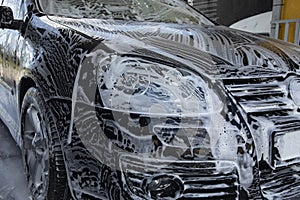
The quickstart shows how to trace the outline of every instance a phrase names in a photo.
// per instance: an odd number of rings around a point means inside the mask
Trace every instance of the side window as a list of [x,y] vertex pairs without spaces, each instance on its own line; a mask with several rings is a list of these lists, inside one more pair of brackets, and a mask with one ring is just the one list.
[[2,0],[2,4],[3,6],[7,6],[11,8],[13,11],[15,20],[16,19],[20,19],[22,20],[24,15],[22,13],[24,12],[21,6],[23,1],[24,0]]
[[[1,29],[0,32],[0,36],[2,39],[0,42],[0,47],[3,52],[2,56],[2,60],[0,72],[2,72],[1,76],[0,76],[3,81],[8,85],[13,88],[14,83],[12,82],[12,78],[14,74],[14,71],[20,62],[18,57],[17,56],[17,52],[21,46],[19,46],[20,35],[20,31],[18,30],[6,29]],[[4,0],[2,4],[3,6],[7,6],[11,8],[12,9],[14,14],[14,18],[19,20],[23,20],[23,16],[20,16],[21,5],[23,5],[23,0]]]

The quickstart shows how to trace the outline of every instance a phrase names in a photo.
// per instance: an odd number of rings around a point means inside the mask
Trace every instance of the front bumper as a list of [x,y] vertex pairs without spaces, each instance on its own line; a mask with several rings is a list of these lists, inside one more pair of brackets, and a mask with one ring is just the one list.
[[[88,156],[89,152],[84,152],[80,150],[82,155],[74,157],[73,163],[67,162],[70,174],[69,178],[74,199],[131,199],[135,200],[156,199],[203,199],[207,200],[212,199],[245,199],[245,193],[239,181],[239,173],[238,166],[234,163],[230,161],[176,161],[139,157],[131,155],[121,155],[119,159],[119,170],[108,168],[96,159]],[[120,197],[112,197],[110,191],[120,191]]]
[[134,199],[198,199],[237,199],[239,196],[240,187],[237,167],[233,162],[223,161],[169,161],[165,160],[144,158],[133,156],[121,156],[120,161],[122,176],[122,181],[124,185],[124,190]]

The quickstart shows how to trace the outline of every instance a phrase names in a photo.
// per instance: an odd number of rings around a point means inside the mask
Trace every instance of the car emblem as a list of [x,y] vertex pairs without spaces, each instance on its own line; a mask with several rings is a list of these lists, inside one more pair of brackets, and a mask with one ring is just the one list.
[[152,199],[176,199],[182,196],[183,190],[184,190],[184,186],[182,181],[179,177],[171,175],[158,175],[156,176],[155,176],[150,179],[146,179],[144,182],[144,187],[145,191],[149,196]]

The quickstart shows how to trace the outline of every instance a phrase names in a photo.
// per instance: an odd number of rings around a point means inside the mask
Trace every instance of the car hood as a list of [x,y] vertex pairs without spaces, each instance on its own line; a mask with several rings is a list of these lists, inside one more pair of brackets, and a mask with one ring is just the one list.
[[66,26],[80,33],[96,39],[102,39],[111,48],[119,52],[128,53],[136,53],[165,60],[168,58],[174,61],[183,63],[203,71],[205,74],[216,77],[229,78],[253,77],[274,76],[282,76],[288,73],[295,73],[299,72],[300,58],[300,52],[299,47],[269,38],[228,28],[221,26],[212,26],[185,24],[175,24],[144,22],[136,22],[112,20],[86,19],[75,19],[50,16],[49,19],[61,25]]

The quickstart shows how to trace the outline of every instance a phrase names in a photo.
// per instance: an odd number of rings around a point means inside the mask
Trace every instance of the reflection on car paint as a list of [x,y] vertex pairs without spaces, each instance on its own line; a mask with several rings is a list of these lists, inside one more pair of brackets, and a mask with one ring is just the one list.
[[[20,73],[12,73],[10,81],[15,81],[18,89],[11,97],[19,105],[28,86],[36,86],[41,90],[45,99],[55,118],[57,129],[60,135],[70,190],[74,199],[215,199],[257,199],[296,198],[300,186],[299,175],[299,146],[292,140],[298,140],[300,119],[298,90],[299,82],[299,47],[268,38],[213,25],[207,21],[206,25],[177,19],[172,23],[155,22],[155,18],[148,21],[141,18],[124,20],[79,18],[53,15],[39,16],[33,12],[28,15],[27,27],[19,35],[23,44],[21,53],[15,55],[15,62]],[[9,54],[2,52],[2,74],[13,72],[5,69],[5,56]],[[11,113],[3,108],[0,112],[2,118]],[[182,5],[176,1],[160,1],[176,5]],[[1,46],[1,51],[8,51],[7,43]],[[16,141],[21,141],[20,136],[14,132]],[[4,99],[0,108],[7,106]],[[1,30],[0,36],[4,36],[6,30]],[[3,79],[4,84],[13,85]],[[71,14],[77,14],[72,10]]]

